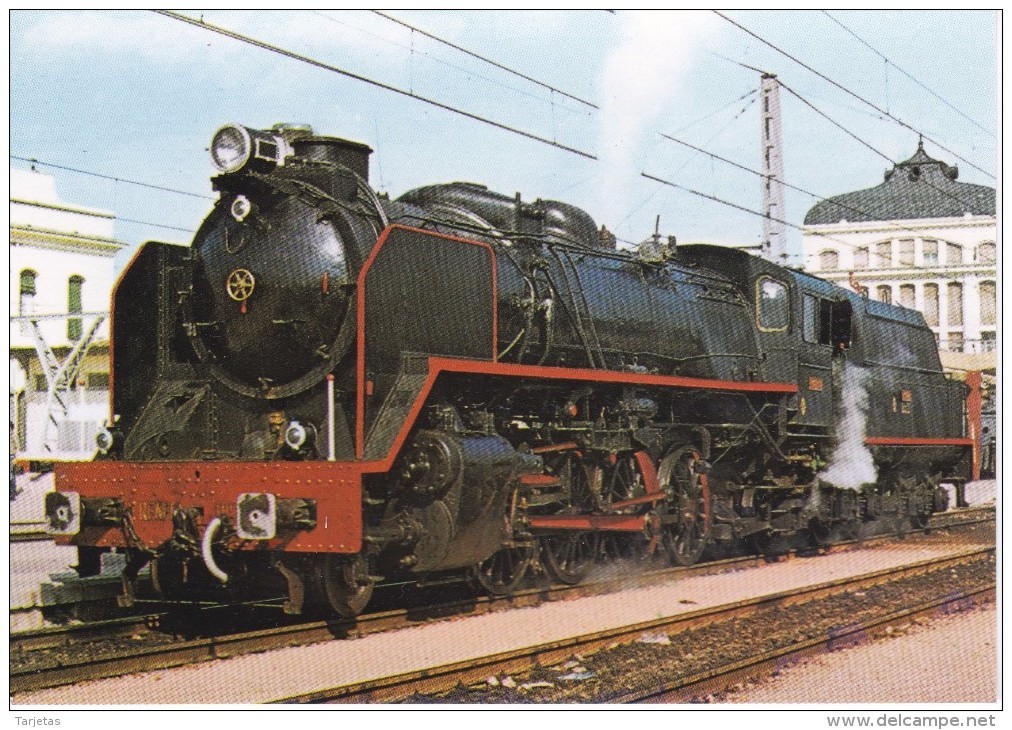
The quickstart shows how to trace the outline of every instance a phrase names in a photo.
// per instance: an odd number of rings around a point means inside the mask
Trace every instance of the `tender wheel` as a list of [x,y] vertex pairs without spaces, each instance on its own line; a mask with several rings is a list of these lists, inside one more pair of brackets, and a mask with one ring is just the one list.
[[319,572],[322,590],[331,609],[341,616],[349,619],[357,617],[367,605],[373,593],[373,582],[369,576],[367,561],[360,556],[351,559],[329,554],[322,559],[322,566]]
[[813,518],[809,524],[809,533],[812,544],[816,547],[827,547],[832,544],[834,535],[834,530],[831,522],[818,518]]
[[597,555],[598,543],[596,533],[572,533],[547,536],[541,539],[542,552],[547,570],[554,579],[568,585],[575,585],[584,579],[592,566]]
[[512,594],[522,582],[534,557],[534,542],[510,547],[503,547],[483,562],[479,564],[472,569],[473,574],[479,585],[492,596],[507,596]]
[[661,461],[658,472],[658,478],[662,487],[669,495],[669,510],[664,523],[663,536],[665,547],[673,564],[686,566],[693,565],[701,556],[707,544],[710,530],[710,514],[709,493],[706,476],[696,473],[696,466],[700,457],[691,447],[683,447],[672,452]]
[[765,530],[750,535],[747,540],[754,551],[759,555],[770,558],[778,555],[783,552],[781,541],[771,531]]

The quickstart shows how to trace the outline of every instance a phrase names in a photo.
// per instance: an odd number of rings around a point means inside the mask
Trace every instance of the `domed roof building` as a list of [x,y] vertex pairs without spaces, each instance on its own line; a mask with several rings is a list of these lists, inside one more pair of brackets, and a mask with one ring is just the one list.
[[923,142],[919,142],[917,150],[913,156],[885,172],[885,181],[877,186],[832,197],[818,203],[808,211],[804,222],[806,226],[847,223],[962,217],[967,214],[975,216],[995,216],[996,192],[993,188],[958,181],[959,168],[932,158],[924,151]]
[[885,180],[879,185],[830,197],[815,204],[805,215],[802,247],[806,270],[824,278],[860,289],[870,297],[922,311],[944,352],[988,352],[994,349],[996,330],[996,189],[959,181],[959,168],[927,155],[921,140],[914,154],[885,172]]

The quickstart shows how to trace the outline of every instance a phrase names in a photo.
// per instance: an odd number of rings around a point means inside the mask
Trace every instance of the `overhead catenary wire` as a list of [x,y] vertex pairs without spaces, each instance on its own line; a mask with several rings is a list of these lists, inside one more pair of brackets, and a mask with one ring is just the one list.
[[[783,82],[782,78],[777,78],[779,86],[792,95],[819,115],[857,142],[885,160],[894,167],[897,163],[892,158],[838,122],[825,112],[821,110],[808,100]],[[987,215],[972,204],[935,185],[924,179],[922,183],[944,196],[957,202],[978,215]],[[715,53],[711,53],[717,57],[751,71],[766,74],[771,73],[740,61]]]
[[[778,79],[782,88],[846,134],[894,166],[898,164],[890,156],[875,147],[842,125],[791,88]],[[985,214],[970,203],[935,185],[924,179],[923,183],[942,195],[951,199],[977,214]]]
[[[494,86],[498,86],[525,97],[546,103],[545,96],[534,90],[528,91],[511,85],[493,77],[481,74],[472,69],[448,61],[433,54],[422,51],[415,47],[413,42],[407,45],[339,19],[321,11],[308,11],[330,22],[356,31],[407,51],[412,55],[417,54],[428,59],[433,62],[488,83]],[[562,106],[563,111],[583,114],[583,110],[578,111],[574,108]],[[560,106],[555,103],[555,95],[551,94],[552,98],[546,102],[552,105],[553,110]],[[592,113],[591,109],[585,113]]]
[[[767,218],[804,233],[810,233],[845,246],[856,249],[860,247],[852,243],[821,232],[812,232],[800,226],[780,218],[738,204],[713,195],[702,192],[643,171],[640,175],[645,178],[691,194],[762,218]],[[938,274],[944,279],[950,275],[944,274]],[[905,268],[918,268],[910,266]]]
[[918,134],[926,140],[947,152],[992,179],[996,179],[995,175],[985,170],[912,126],[899,118],[819,71],[726,15],[718,10],[712,10],[715,14],[757,40],[844,92],[891,119],[898,124]]
[[534,78],[500,63],[415,26],[381,11],[371,10],[377,15],[454,49],[525,80],[594,109],[600,109],[596,104]]
[[288,58],[350,78],[430,105],[470,119],[588,159],[597,160],[596,156],[588,152],[558,142],[543,136],[505,124],[419,94],[387,84],[261,40],[197,19],[173,11],[156,9],[152,12],[207,30]]
[[[213,197],[190,192],[118,177],[43,161],[33,157],[26,157],[10,154],[9,158],[15,160],[76,173],[138,186],[202,199],[215,200]],[[193,229],[136,219],[127,218],[117,215],[113,215],[113,220],[194,234]]]
[[[867,211],[845,203],[834,201],[805,189],[782,180],[776,180],[786,187],[808,195],[821,201],[831,202],[840,207],[870,218],[874,222],[880,223],[896,232],[920,235],[918,231],[886,220],[875,217]],[[682,140],[676,138],[665,133],[658,133],[664,138],[732,166],[762,178],[770,177],[763,173]],[[818,231],[788,223],[771,217],[772,220],[777,220],[806,233],[833,241],[844,245],[854,250],[870,250],[869,246],[855,244]],[[913,265],[904,265],[904,270],[918,270],[936,273],[935,269]],[[953,275],[942,272],[936,272],[942,278],[960,278]],[[764,213],[758,213],[764,217]]]
[[32,157],[24,157],[11,154],[10,159],[51,168],[68,171],[121,183],[128,184],[191,197],[209,200],[216,200],[211,196],[162,186],[91,171],[45,161]]
[[[707,141],[707,145],[719,136],[732,124],[739,118],[758,100],[759,96],[754,96],[722,127],[715,132]],[[659,188],[630,209],[628,213],[620,220],[618,226],[622,225],[648,202],[652,199]],[[723,111],[733,104],[755,94],[758,94],[758,89],[753,89],[727,105],[721,108],[718,112]],[[677,169],[673,172],[677,173],[686,167],[693,159],[690,158]],[[683,130],[697,123],[694,122],[681,128]],[[619,239],[626,243],[632,243],[623,239]],[[714,116],[712,114],[706,116]]]
[[987,129],[936,92],[920,81],[882,53],[851,29],[827,11],[821,10],[827,17],[849,34],[895,69],[922,88],[955,112],[992,138],[996,138],[995,134]]
[[114,220],[137,224],[172,230],[194,234],[196,230],[181,227],[128,218],[126,218],[119,216],[115,216]]

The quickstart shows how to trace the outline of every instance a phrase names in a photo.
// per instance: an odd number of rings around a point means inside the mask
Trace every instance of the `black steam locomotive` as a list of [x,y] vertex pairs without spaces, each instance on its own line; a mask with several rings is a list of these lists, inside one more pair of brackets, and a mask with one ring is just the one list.
[[972,449],[964,418],[965,387],[944,377],[931,333],[918,313],[867,299],[816,278],[722,246],[681,246],[655,235],[631,253],[581,210],[564,203],[503,196],[471,182],[430,186],[389,201],[368,185],[369,147],[286,125],[265,132],[230,124],[217,132],[211,147],[219,199],[188,248],[152,242],[140,249],[116,286],[113,305],[111,418],[95,462],[62,465],[46,507],[51,530],[78,547],[81,574],[97,572],[102,552],[115,548],[127,554],[126,599],[139,569],[150,563],[153,587],[169,599],[207,590],[235,598],[286,590],[290,613],[315,600],[348,617],[362,611],[377,580],[472,575],[490,593],[510,592],[536,564],[562,582],[577,583],[597,559],[666,556],[678,564],[693,564],[709,544],[749,540],[761,550],[783,535],[829,541],[869,523],[923,522],[947,503],[941,480],[965,480]]

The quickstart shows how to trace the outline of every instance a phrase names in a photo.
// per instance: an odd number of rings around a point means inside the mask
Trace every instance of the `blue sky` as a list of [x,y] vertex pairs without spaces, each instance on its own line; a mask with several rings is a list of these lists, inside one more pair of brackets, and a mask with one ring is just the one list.
[[[184,11],[188,15],[594,154],[596,162],[148,11],[14,11],[10,14],[10,154],[211,196],[207,147],[214,130],[228,122],[263,128],[280,121],[310,123],[316,132],[364,141],[373,147],[372,183],[394,197],[419,185],[460,180],[482,183],[503,193],[575,203],[629,242],[649,235],[659,214],[661,232],[684,240],[758,244],[763,222],[756,216],[643,179],[643,171],[748,208],[761,208],[760,178],[661,138],[663,132],[755,169],[761,167],[758,104],[753,102],[760,77],[739,62],[776,73],[784,83],[896,162],[915,151],[918,136],[711,13],[674,11],[390,11],[398,18],[601,107],[596,111],[426,38],[368,11]],[[831,11],[729,11],[726,15],[949,149],[926,142],[928,154],[959,165],[961,181],[997,186],[997,13],[993,11]],[[876,185],[889,163],[786,94],[782,95],[786,182],[825,196]],[[54,174],[63,199],[117,213],[116,236],[133,245],[149,239],[186,241],[208,211],[211,201],[40,167]],[[788,189],[786,220],[799,225],[815,199]],[[905,77],[899,67],[943,97],[957,112]],[[889,59],[891,65],[834,22],[834,17]],[[801,233],[789,229],[789,239],[796,248]],[[122,219],[164,224],[162,229]]]

